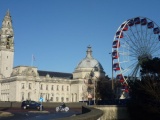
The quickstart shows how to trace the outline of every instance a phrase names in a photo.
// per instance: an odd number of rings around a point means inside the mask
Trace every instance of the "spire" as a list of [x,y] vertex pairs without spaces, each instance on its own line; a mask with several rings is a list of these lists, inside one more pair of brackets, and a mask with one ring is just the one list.
[[[9,9],[8,9],[4,18],[2,22],[2,28],[5,28],[5,30],[8,29],[12,29],[12,22],[10,13]],[[3,33],[5,33],[4,31]]]
[[0,49],[1,48],[2,49],[3,48],[4,49],[5,48],[13,50],[14,48],[13,44],[14,42],[14,35],[12,26],[12,22],[10,14],[9,9],[8,9],[5,16],[4,17],[3,22],[2,20],[2,25],[0,33],[1,31]]
[[92,50],[90,44],[87,48],[87,52],[86,50],[87,53],[86,57],[88,58],[92,58]]
[[6,13],[6,17],[7,16],[11,17],[10,16],[9,8]]
[[9,9],[8,9],[5,16],[3,21],[11,21],[11,18]]

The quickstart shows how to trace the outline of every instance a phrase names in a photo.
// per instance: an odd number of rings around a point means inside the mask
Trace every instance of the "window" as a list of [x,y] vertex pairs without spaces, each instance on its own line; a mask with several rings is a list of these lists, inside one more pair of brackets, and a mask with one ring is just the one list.
[[51,90],[54,90],[54,85],[52,85]]
[[28,96],[28,100],[31,100],[31,93],[29,91]]
[[98,71],[98,67],[93,68],[96,70],[94,71]]
[[61,102],[64,102],[64,97],[61,97]]
[[82,97],[83,102],[84,101],[84,97]]
[[31,101],[31,104],[36,104],[36,102],[35,101]]
[[21,96],[22,97],[21,100],[24,101],[24,93],[22,91]]
[[69,86],[67,86],[67,91],[69,91]]
[[29,84],[29,89],[33,88],[32,87],[32,84],[30,82]]
[[57,96],[56,99],[57,103],[59,100]]
[[57,85],[57,90],[59,90],[59,85]]
[[88,84],[92,84],[92,80],[90,79],[88,79]]
[[22,89],[26,88],[24,87],[24,83],[22,83],[21,86]]
[[43,97],[43,93],[40,93],[40,97]]
[[62,86],[62,92],[64,90],[64,86]]
[[41,84],[40,89],[43,90],[43,84]]
[[66,101],[69,102],[69,98],[66,98]]
[[48,90],[48,85],[46,85],[46,90]]

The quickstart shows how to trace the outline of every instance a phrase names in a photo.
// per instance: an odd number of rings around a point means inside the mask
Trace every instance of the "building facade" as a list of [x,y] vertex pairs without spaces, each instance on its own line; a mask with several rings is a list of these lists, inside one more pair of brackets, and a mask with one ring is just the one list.
[[86,56],[84,59],[82,59],[75,69],[73,73],[64,73],[48,71],[38,70],[37,67],[29,66],[17,66],[13,68],[14,54],[14,34],[13,32],[11,16],[9,11],[8,10],[3,20],[1,29],[0,30],[0,101],[15,101],[32,100],[39,101],[40,97],[42,97],[44,101],[55,102],[76,102],[86,100],[90,97],[94,98],[94,86],[93,88],[92,86],[90,91],[88,91],[88,85],[90,81],[93,87],[94,85],[95,87],[95,81],[100,77],[105,77],[105,73],[102,66],[101,65],[97,60],[93,58],[92,54],[92,50],[90,46],[88,46]]

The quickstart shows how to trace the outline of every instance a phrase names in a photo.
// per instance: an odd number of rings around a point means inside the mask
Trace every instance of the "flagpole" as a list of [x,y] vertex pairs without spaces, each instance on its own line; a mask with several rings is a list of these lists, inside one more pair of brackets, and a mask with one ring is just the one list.
[[33,53],[32,55],[31,62],[31,66],[33,66]]

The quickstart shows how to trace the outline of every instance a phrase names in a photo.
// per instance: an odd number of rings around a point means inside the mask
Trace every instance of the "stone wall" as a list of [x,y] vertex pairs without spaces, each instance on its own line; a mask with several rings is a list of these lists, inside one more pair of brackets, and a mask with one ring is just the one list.
[[129,115],[129,114],[126,107],[124,106],[110,105],[101,105],[103,106],[98,105],[100,106],[95,106],[93,107],[101,110],[102,110],[104,114],[102,115],[104,116],[100,117],[100,120],[130,120]]
[[56,119],[57,120],[100,120],[102,119],[98,119],[103,115],[103,111],[92,107],[88,107],[84,106],[86,107],[82,106],[82,114],[74,116],[62,118]]

